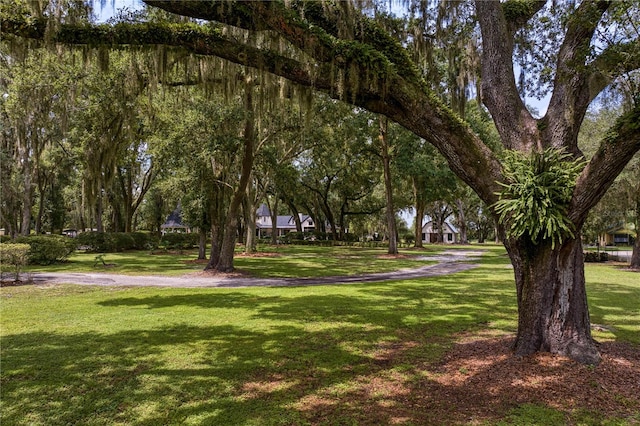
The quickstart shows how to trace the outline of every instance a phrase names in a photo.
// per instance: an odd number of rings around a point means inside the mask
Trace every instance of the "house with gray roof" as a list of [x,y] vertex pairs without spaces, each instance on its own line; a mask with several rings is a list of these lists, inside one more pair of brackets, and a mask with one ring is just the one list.
[[[266,204],[262,204],[257,211],[256,225],[258,237],[263,237],[270,236],[272,231],[272,218],[269,209]],[[296,232],[296,226],[295,217],[291,215],[278,215],[276,224],[277,236],[282,236],[290,232]],[[310,232],[315,230],[315,226],[311,217],[307,215],[300,214],[299,217],[302,224],[302,232]]]
[[[426,243],[438,243],[438,229],[435,228],[433,221],[428,221],[423,225],[422,232],[422,241]],[[459,240],[459,231],[450,223],[445,221],[443,228],[443,239],[442,243],[447,244],[456,244]]]

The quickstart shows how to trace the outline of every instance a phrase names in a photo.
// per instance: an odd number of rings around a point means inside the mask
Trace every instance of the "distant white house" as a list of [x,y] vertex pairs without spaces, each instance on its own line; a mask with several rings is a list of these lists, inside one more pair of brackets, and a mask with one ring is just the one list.
[[[422,232],[422,241],[428,243],[434,243],[438,242],[438,230],[433,228],[433,221],[428,221],[423,225]],[[445,222],[443,232],[443,243],[448,244],[456,244],[459,240],[459,232],[454,226],[447,222]]]
[[[272,220],[269,209],[266,204],[262,204],[258,210],[257,213],[256,225],[258,237],[263,237],[270,236],[272,232]],[[295,217],[291,215],[278,215],[276,224],[277,236],[282,236],[290,232],[297,232],[296,226]],[[302,226],[302,232],[310,232],[315,230],[315,226],[310,216],[299,214],[299,216]]]

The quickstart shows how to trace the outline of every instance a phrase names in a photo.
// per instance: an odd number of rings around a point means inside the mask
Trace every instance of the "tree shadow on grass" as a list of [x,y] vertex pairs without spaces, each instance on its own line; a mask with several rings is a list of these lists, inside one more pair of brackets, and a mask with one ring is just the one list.
[[[334,288],[245,291],[187,291],[147,297],[122,297],[122,292],[97,304],[96,308],[114,311],[140,307],[158,311],[178,306],[205,310],[215,316],[218,309],[249,311],[251,320],[265,323],[255,330],[239,321],[195,326],[190,322],[189,313],[172,313],[175,324],[142,330],[125,328],[110,334],[32,332],[2,337],[2,384],[3,424],[132,424],[137,425],[192,424],[240,425],[245,424],[454,424],[476,419],[499,419],[512,408],[527,403],[554,405],[540,395],[552,394],[566,377],[583,380],[590,371],[585,366],[568,365],[578,376],[566,376],[565,368],[535,370],[535,362],[512,357],[508,348],[510,339],[502,337],[454,344],[462,336],[473,335],[493,321],[515,319],[515,300],[508,279],[477,271],[473,282],[462,281],[459,276],[440,277],[436,286],[429,279],[354,286],[350,294]],[[637,373],[638,357],[626,356],[603,365],[619,374],[628,374],[630,364]],[[497,381],[501,374],[512,374],[520,368],[524,373],[520,380]],[[633,395],[617,393],[619,399],[633,403]],[[588,395],[589,388],[584,381],[578,391]]]

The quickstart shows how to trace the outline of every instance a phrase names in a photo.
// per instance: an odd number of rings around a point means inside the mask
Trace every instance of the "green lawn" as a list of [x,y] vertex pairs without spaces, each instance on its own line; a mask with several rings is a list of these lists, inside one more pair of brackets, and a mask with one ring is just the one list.
[[[480,268],[445,277],[372,284],[278,288],[219,289],[117,288],[66,285],[5,287],[1,289],[1,425],[224,425],[389,424],[399,421],[393,414],[402,411],[402,424],[440,424],[442,419],[429,418],[429,410],[401,392],[389,395],[382,391],[363,394],[363,384],[392,379],[417,392],[421,383],[438,375],[436,364],[462,333],[487,332],[498,336],[516,330],[516,305],[512,273],[503,249],[489,246]],[[639,275],[600,265],[587,267],[592,322],[614,327],[612,331],[596,333],[597,339],[640,343]],[[418,261],[378,259],[385,251],[285,247],[278,257],[239,258],[235,265],[257,275],[348,273],[351,262],[369,270],[412,264]],[[549,407],[527,404],[518,407],[502,407],[504,424],[526,424],[533,412],[550,422],[568,415]],[[72,258],[72,265],[92,263],[81,256]],[[393,349],[397,353],[390,362],[380,355]],[[606,419],[614,424],[625,424],[623,419]],[[114,256],[114,262],[124,264],[124,258]]]
[[[438,252],[433,248],[418,251],[410,250],[401,251],[408,256],[395,259],[384,257],[385,251],[381,249],[346,247],[286,246],[260,246],[256,256],[245,256],[239,251],[233,263],[239,271],[258,277],[314,277],[334,275],[347,275],[398,270],[404,268],[415,268],[432,263],[419,258]],[[50,272],[100,272],[133,275],[182,275],[186,273],[202,270],[206,264],[195,262],[197,251],[189,251],[151,254],[147,251],[134,251],[121,253],[109,253],[102,256],[107,266],[96,260],[97,253],[76,252],[64,263],[44,266],[34,265],[25,268],[27,272],[45,271]]]

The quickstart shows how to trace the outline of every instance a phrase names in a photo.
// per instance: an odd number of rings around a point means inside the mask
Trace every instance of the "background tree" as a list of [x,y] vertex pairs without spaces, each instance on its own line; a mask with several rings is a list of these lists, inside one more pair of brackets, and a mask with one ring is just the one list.
[[[236,37],[216,28],[173,25],[120,25],[95,31],[85,26],[63,25],[48,33],[50,40],[65,43],[172,45],[197,54],[217,56],[270,73],[330,94],[397,122],[435,146],[446,159],[452,171],[478,194],[488,206],[494,206],[502,187],[497,182],[507,183],[500,154],[493,151],[429,89],[409,51],[366,10],[319,3],[227,2],[223,8],[209,2],[172,2],[148,0],[144,2],[178,15],[216,22],[245,31],[248,37]],[[549,156],[567,165],[580,155],[576,137],[586,111],[593,99],[617,77],[640,67],[637,27],[638,6],[627,2],[497,2],[479,0],[474,3],[482,40],[480,63],[483,102],[490,111],[505,149],[517,151],[534,159],[550,149],[572,154]],[[619,119],[598,151],[580,171],[572,194],[553,207],[554,214],[561,212],[565,223],[571,223],[571,233],[546,229],[536,238],[533,231],[507,236],[509,216],[498,226],[514,268],[519,314],[515,351],[519,356],[541,350],[566,355],[585,363],[597,363],[600,358],[590,333],[580,232],[589,213],[640,147],[640,135],[636,124],[640,119],[640,105],[636,105]],[[534,59],[519,65],[542,64],[540,73],[530,74],[539,88],[551,90],[550,104],[543,118],[534,117],[527,109],[522,96],[532,84],[517,87],[513,57]],[[45,28],[37,16],[27,21],[20,13],[2,17],[2,32],[44,39]],[[545,59],[516,53],[516,48],[548,54]],[[263,43],[260,34],[267,30],[282,43]],[[544,211],[522,212],[547,221]]]

